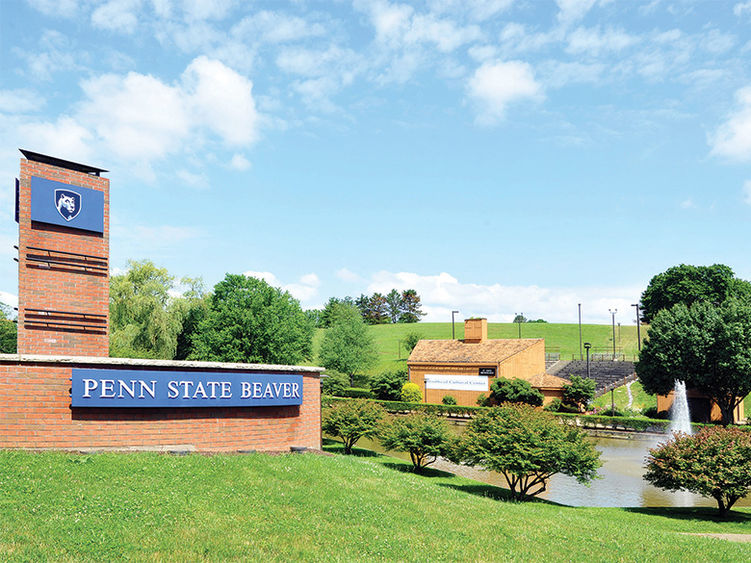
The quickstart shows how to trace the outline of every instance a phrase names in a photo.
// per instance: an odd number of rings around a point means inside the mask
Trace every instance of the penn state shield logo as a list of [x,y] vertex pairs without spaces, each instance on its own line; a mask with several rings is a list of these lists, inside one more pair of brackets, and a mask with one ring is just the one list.
[[55,197],[55,205],[59,213],[66,221],[70,221],[76,218],[80,212],[81,208],[81,197],[78,193],[68,189],[57,189],[54,191]]

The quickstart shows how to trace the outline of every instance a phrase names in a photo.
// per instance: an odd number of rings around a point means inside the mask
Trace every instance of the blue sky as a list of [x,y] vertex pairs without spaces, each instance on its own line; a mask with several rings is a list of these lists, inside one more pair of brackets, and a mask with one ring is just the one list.
[[422,297],[428,321],[449,321],[451,310],[507,322],[516,314],[574,323],[579,302],[586,322],[609,322],[608,308],[618,307],[618,321],[633,325],[633,304],[653,275],[675,264],[729,264],[741,278],[751,279],[748,238],[751,213],[751,1],[439,0],[412,3],[349,1],[258,2],[185,0],[38,0],[0,1],[0,6],[0,204],[0,299],[15,305],[17,266],[13,260],[17,229],[12,217],[13,178],[18,174],[19,147],[105,168],[111,181],[111,258],[117,272],[131,259],[151,259],[177,276],[201,276],[210,287],[228,273],[254,273],[290,291],[308,309],[331,297],[414,287]]

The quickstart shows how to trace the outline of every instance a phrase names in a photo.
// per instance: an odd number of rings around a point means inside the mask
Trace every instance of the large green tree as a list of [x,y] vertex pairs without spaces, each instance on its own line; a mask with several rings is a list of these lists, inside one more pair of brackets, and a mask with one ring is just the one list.
[[371,366],[377,358],[374,339],[356,306],[343,304],[338,308],[334,309],[332,313],[332,323],[323,336],[319,352],[319,363],[328,369],[335,370],[349,375],[351,379],[357,373]]
[[751,390],[751,304],[743,300],[731,299],[719,305],[703,302],[696,303],[690,307],[681,303],[658,313],[653,319],[649,333],[649,340],[645,342],[636,365],[636,372],[647,392],[665,394],[672,390],[676,379],[684,380],[689,387],[695,388],[713,399],[721,408],[723,424],[732,423],[733,411]]
[[176,350],[174,359],[179,360],[188,359],[193,353],[193,339],[198,330],[200,321],[204,319],[208,312],[209,302],[209,296],[206,292],[203,282],[200,278],[183,278],[180,285],[186,288],[181,297],[173,298],[169,306],[169,311],[180,323],[181,327],[176,338]]
[[136,261],[130,260],[126,273],[110,277],[110,355],[117,357],[134,357],[174,359],[177,343],[177,336],[181,328],[181,320],[168,310],[170,299],[169,291],[174,288],[174,279],[166,269],[157,267],[150,260]]
[[193,344],[192,359],[234,362],[251,362],[293,364],[311,358],[313,326],[300,307],[299,303],[287,292],[271,286],[263,280],[242,275],[227,274],[224,280],[217,283],[209,300],[208,311],[200,322],[192,340]]
[[11,318],[11,308],[3,303],[0,303],[0,353],[16,353],[17,349],[17,325]]
[[681,264],[654,276],[641,296],[642,318],[644,322],[651,323],[653,319],[660,310],[668,309],[679,303],[689,306],[697,302],[706,302],[717,305],[731,297],[751,296],[751,283],[735,277],[733,270],[728,266],[720,264],[709,266],[697,266]]

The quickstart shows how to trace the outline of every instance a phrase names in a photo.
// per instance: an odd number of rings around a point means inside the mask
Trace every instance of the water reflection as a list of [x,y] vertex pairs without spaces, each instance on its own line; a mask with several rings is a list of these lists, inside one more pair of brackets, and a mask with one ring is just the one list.
[[[579,484],[574,478],[557,474],[551,479],[546,491],[538,497],[570,506],[630,507],[672,507],[717,506],[714,500],[684,492],[674,493],[657,488],[643,480],[644,462],[648,450],[666,437],[653,436],[646,438],[641,437],[628,439],[595,437],[589,438],[602,453],[601,459],[604,463],[599,472],[600,477],[588,486]],[[456,465],[444,460],[440,460],[431,467],[497,486],[507,487],[504,477],[497,473]],[[361,439],[356,446],[380,452],[385,453],[379,443],[371,440]],[[736,506],[751,506],[751,497],[737,501]],[[388,451],[389,455],[409,460],[409,455]]]

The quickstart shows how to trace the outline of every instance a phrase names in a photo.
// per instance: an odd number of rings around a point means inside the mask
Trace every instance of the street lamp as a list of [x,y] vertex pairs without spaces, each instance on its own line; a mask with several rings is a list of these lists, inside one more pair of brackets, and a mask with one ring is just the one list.
[[590,378],[590,353],[591,343],[587,342],[586,341],[583,345],[586,351],[586,364],[587,378]]
[[455,334],[454,319],[454,315],[459,313],[460,312],[456,310],[452,310],[451,315],[452,313],[452,340],[455,339]]
[[613,359],[615,362],[616,358],[616,346],[615,323],[615,315],[617,312],[617,308],[613,308],[615,309],[609,309],[609,313],[611,314],[612,318],[613,341]]
[[638,349],[640,352],[641,348],[640,325],[640,306],[637,302],[636,304],[632,304],[631,306],[636,308],[636,315],[637,335],[637,339]]

